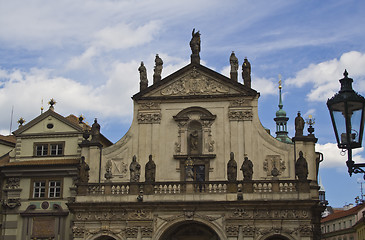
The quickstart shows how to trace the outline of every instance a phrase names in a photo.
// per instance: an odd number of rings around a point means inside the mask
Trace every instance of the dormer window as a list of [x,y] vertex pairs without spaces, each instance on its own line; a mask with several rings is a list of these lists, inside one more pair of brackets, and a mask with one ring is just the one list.
[[62,156],[64,153],[64,142],[58,142],[54,143],[35,143],[35,151],[34,155],[37,156]]

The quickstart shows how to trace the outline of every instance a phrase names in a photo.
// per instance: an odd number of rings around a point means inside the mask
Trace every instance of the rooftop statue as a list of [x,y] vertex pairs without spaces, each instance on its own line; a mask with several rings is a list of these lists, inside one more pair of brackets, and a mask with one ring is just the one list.
[[297,117],[295,119],[295,136],[303,136],[303,131],[305,123],[303,118],[301,116],[300,112],[298,112]]
[[247,58],[246,56],[242,65],[242,76],[244,83],[244,85],[250,88],[251,88],[251,65]]
[[195,27],[192,32],[192,38],[190,42],[190,46],[192,51],[191,57],[191,61],[192,63],[196,63],[200,64],[200,58],[199,54],[201,49],[200,44],[201,46],[200,33],[199,31],[195,32]]
[[138,69],[139,73],[140,71],[140,91],[141,91],[147,88],[148,86],[147,71],[145,66],[144,65],[143,61],[141,61],[141,64],[139,68]]
[[230,64],[231,68],[230,73],[231,79],[235,81],[238,81],[237,74],[238,76],[238,69],[239,65],[237,57],[236,57],[234,52],[232,51],[231,55],[230,56]]
[[155,63],[153,79],[153,83],[155,83],[160,80],[161,80],[161,75],[163,67],[163,62],[161,58],[160,58],[158,54],[156,54]]

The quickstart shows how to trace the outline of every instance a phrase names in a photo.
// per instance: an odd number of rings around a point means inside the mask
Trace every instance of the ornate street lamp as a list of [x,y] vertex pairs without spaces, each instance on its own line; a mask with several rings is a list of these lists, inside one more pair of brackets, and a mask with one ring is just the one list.
[[349,78],[346,69],[344,73],[344,78],[339,80],[341,84],[341,88],[339,92],[335,94],[332,98],[327,100],[327,106],[329,110],[338,146],[341,149],[346,149],[348,152],[348,159],[346,163],[348,167],[348,171],[350,176],[354,173],[365,173],[364,166],[365,168],[365,163],[355,163],[352,159],[352,149],[361,147],[364,125],[364,118],[365,98],[352,89],[352,85],[353,79]]

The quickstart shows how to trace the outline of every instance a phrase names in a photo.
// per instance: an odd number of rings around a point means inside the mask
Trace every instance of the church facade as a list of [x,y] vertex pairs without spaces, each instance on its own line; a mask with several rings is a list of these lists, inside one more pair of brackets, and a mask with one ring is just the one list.
[[[52,211],[67,214],[64,227],[70,229],[65,236],[55,235],[50,239],[101,240],[196,240],[267,240],[280,239],[285,240],[320,239],[320,222],[323,205],[319,202],[318,170],[322,154],[315,152],[316,138],[311,130],[308,135],[303,133],[304,124],[296,124],[296,135],[291,139],[287,137],[285,115],[280,110],[280,124],[277,128],[281,138],[272,137],[260,122],[258,115],[258,92],[251,88],[251,66],[247,59],[243,62],[242,70],[243,84],[238,81],[238,61],[233,52],[230,58],[231,76],[226,77],[200,64],[200,33],[193,31],[191,43],[191,63],[161,80],[162,59],[157,56],[153,82],[149,87],[145,66],[141,63],[140,69],[140,91],[132,97],[134,105],[132,125],[127,133],[115,144],[110,145],[100,133],[100,126],[95,122],[92,128],[73,127],[75,134],[75,160],[70,164],[73,181],[67,180],[63,191],[70,192],[65,203],[54,205]],[[23,203],[13,208],[16,213],[21,213],[25,216],[33,216],[37,210],[29,209],[30,203]],[[9,157],[9,165],[17,159]],[[5,166],[2,171],[10,168]]]

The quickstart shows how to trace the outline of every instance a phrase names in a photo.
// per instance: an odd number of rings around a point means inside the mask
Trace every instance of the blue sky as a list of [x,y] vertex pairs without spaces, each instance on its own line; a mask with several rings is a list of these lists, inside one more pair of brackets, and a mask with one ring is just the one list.
[[[234,50],[241,66],[246,55],[252,66],[252,87],[261,93],[259,101],[259,116],[262,124],[274,134],[276,125],[273,119],[278,108],[278,74],[282,74],[284,108],[289,118],[288,130],[290,136],[294,136],[294,118],[299,110],[305,118],[310,114],[315,118],[315,133],[318,140],[317,150],[325,153],[325,160],[321,165],[321,176],[330,205],[340,207],[347,203],[354,202],[354,198],[360,194],[361,175],[348,176],[345,164],[346,159],[337,148],[326,104],[327,99],[340,89],[339,81],[345,68],[354,80],[354,89],[361,94],[365,94],[365,2],[352,0],[294,1],[187,1],[118,1],[114,0],[98,1],[63,0],[59,1],[16,1],[0,0],[0,109],[3,116],[0,120],[0,134],[9,135],[12,106],[14,110],[12,131],[16,130],[16,121],[21,117],[25,118],[28,122],[39,114],[42,102],[46,109],[49,98],[57,99],[56,111],[65,116],[70,114],[83,115],[90,124],[96,116],[101,125],[103,133],[114,142],[121,138],[130,126],[132,115],[132,102],[130,97],[139,90],[138,66],[141,60],[145,63],[150,82],[153,74],[154,57],[157,52],[164,61],[163,78],[190,62],[189,44],[192,28],[200,30],[202,43],[200,53],[203,65],[229,76],[229,56]],[[365,162],[363,148],[354,152],[354,159]]]

